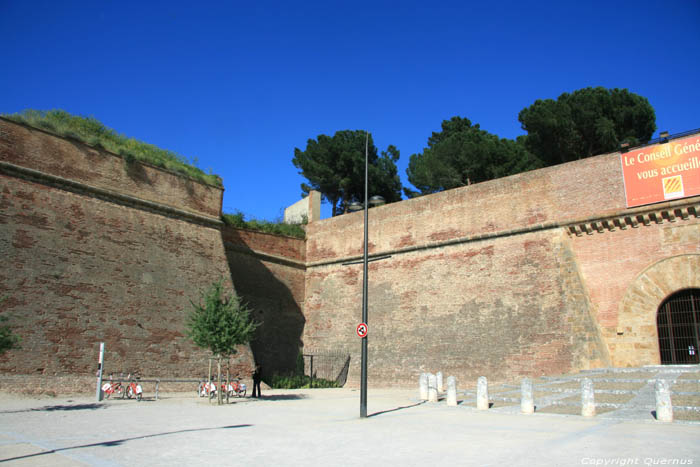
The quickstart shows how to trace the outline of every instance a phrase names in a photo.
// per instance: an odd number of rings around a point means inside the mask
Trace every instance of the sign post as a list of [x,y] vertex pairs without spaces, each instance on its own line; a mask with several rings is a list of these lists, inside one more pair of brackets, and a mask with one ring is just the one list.
[[[362,306],[362,323],[366,325],[368,318],[368,134],[366,132],[365,176],[364,203],[364,232],[363,255],[363,283]],[[360,411],[360,418],[367,418],[367,373],[368,345],[366,333],[362,338],[361,357],[361,378]]]
[[[362,340],[361,359],[361,380],[360,403],[360,418],[367,418],[367,360],[368,356],[367,345],[368,288],[368,262],[386,259],[392,256],[386,255],[368,259],[368,155],[368,143],[369,133],[366,133],[365,164],[364,227],[363,258],[361,261],[352,261],[347,263],[343,263],[344,266],[363,263],[362,316],[362,321],[356,331],[358,335]],[[372,205],[384,204],[382,196],[373,196]],[[351,203],[351,206],[355,204],[360,203]]]
[[104,349],[105,345],[103,341],[100,344],[100,348],[98,364],[97,377],[96,399],[99,403],[103,398],[102,387],[102,380],[104,357]]

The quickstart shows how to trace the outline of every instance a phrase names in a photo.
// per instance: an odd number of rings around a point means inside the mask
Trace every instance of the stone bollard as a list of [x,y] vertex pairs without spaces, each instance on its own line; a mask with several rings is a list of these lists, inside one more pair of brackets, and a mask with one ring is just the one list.
[[436,375],[432,374],[429,374],[428,395],[428,402],[438,402],[438,399]]
[[521,413],[526,414],[530,414],[534,413],[533,387],[530,379],[526,378],[522,380],[521,387]]
[[419,397],[421,401],[425,401],[428,400],[428,374],[426,373],[421,373],[420,377],[419,378]]
[[482,376],[478,378],[477,385],[477,409],[481,410],[485,410],[489,409],[489,405],[488,388],[487,378]]
[[592,380],[588,378],[584,378],[581,383],[581,402],[582,406],[581,411],[581,415],[587,417],[594,417],[596,412],[595,408],[594,391],[593,384]]
[[667,381],[663,380],[657,380],[655,384],[656,414],[657,421],[666,422],[673,422],[673,410],[669,385]]
[[440,371],[436,373],[437,383],[437,389],[438,393],[444,392],[443,377],[443,375],[441,371]]
[[456,378],[453,376],[449,376],[447,379],[447,406],[457,406]]

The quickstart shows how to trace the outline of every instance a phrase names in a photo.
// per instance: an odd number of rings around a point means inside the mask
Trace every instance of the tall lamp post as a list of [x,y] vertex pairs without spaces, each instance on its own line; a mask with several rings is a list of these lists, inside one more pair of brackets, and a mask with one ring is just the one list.
[[[363,280],[362,303],[362,322],[367,326],[368,316],[368,213],[369,204],[376,206],[384,204],[384,199],[380,196],[374,196],[368,200],[368,132],[366,138],[365,165],[364,215],[364,231],[363,262]],[[368,338],[366,334],[362,339],[361,356],[361,382],[360,405],[360,418],[367,418],[367,372]],[[359,202],[352,202],[349,207],[349,211],[357,211],[363,207]],[[383,257],[376,259],[385,259]]]

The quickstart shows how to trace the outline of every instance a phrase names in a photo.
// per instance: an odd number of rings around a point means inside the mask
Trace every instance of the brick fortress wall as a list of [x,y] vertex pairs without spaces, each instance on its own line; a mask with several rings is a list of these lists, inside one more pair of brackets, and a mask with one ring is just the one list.
[[232,277],[237,291],[254,312],[255,319],[262,323],[256,332],[256,337],[251,343],[256,362],[262,366],[263,377],[267,379],[274,373],[285,374],[294,369],[296,356],[303,344],[301,339],[305,323],[303,312],[304,307],[305,263],[305,240],[227,227],[223,232],[223,237]]
[[[224,274],[263,322],[251,347],[240,348],[234,372],[249,376],[254,360],[262,364],[265,376],[291,369],[300,346],[306,351],[347,350],[351,355],[349,385],[358,385],[360,342],[354,333],[361,316],[362,265],[342,266],[362,254],[362,213],[350,214],[308,224],[306,241],[225,227],[219,220],[222,190],[143,164],[127,164],[119,156],[0,119],[0,250],[6,265],[0,273],[0,297],[7,296],[0,309],[23,340],[22,349],[0,356],[0,373],[15,375],[93,374],[98,342],[107,342],[107,371],[135,371],[154,376],[195,376],[206,371],[206,357],[184,339],[184,313],[199,290]],[[659,363],[655,311],[664,298],[680,288],[700,287],[700,199],[696,197],[626,210],[618,154],[610,154],[371,209],[370,214],[370,254],[393,256],[370,264],[369,314],[370,386],[414,386],[419,372],[439,370],[468,382],[483,374],[493,379],[566,372],[597,366]]]
[[[497,379],[509,379],[519,375],[557,374],[598,366],[651,364],[659,361],[655,320],[656,309],[665,295],[696,283],[700,274],[700,201],[698,197],[627,210],[618,154],[609,154],[370,209],[370,255],[392,255],[389,259],[369,263],[369,383],[376,386],[413,385],[422,371],[439,371],[469,382],[482,374]],[[349,384],[359,384],[360,341],[354,334],[361,317],[362,265],[342,266],[362,253],[362,212],[308,224],[304,345],[313,349],[346,348],[352,355]],[[679,267],[667,269],[662,295],[640,308],[625,312],[620,304],[643,272],[673,255]]]
[[[138,163],[126,163],[121,157],[0,118],[0,250],[4,265],[0,275],[0,297],[7,297],[1,306],[2,314],[10,318],[9,324],[22,339],[20,350],[11,351],[0,357],[1,374],[47,376],[70,374],[95,374],[99,342],[106,342],[106,372],[138,372],[143,376],[197,377],[207,372],[206,353],[194,347],[184,335],[184,322],[190,299],[197,300],[200,291],[222,275],[231,286],[231,277],[221,232],[220,209],[223,189],[205,185],[167,171]],[[253,360],[249,346],[242,346],[234,364],[238,371],[249,375]]]

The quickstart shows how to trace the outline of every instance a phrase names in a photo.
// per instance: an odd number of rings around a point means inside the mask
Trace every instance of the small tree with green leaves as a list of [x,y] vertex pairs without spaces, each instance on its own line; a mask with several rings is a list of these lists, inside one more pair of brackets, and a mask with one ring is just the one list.
[[187,334],[197,346],[210,350],[217,361],[218,379],[217,387],[218,404],[222,404],[221,377],[221,360],[237,353],[236,346],[249,343],[259,323],[253,321],[250,310],[235,293],[226,294],[223,278],[215,282],[205,291],[201,293],[199,304],[191,301],[192,309],[187,318]]
[[[0,355],[9,350],[19,347],[20,338],[14,334],[11,329],[9,325],[0,324],[0,351]],[[4,316],[0,316],[0,323],[7,322],[8,318]]]
[[[19,347],[20,338],[12,332],[10,326],[4,324],[0,324],[0,356],[7,351]],[[0,323],[4,323],[8,321],[8,318],[5,316],[0,316]],[[3,297],[0,297],[0,304],[6,300],[7,296]]]

